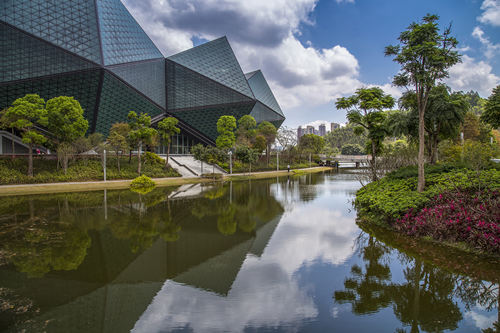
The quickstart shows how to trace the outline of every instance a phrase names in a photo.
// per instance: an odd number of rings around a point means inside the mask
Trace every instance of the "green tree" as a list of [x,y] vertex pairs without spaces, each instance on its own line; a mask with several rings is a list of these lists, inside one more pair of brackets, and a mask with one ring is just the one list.
[[236,133],[236,140],[238,144],[243,145],[250,145],[256,135],[256,122],[253,116],[247,115],[243,115],[238,121],[238,127]]
[[[450,93],[450,89],[444,85],[438,85],[430,89],[424,120],[424,126],[426,138],[426,147],[428,154],[430,163],[433,164],[437,161],[437,150],[439,142],[445,139],[456,138],[461,124],[467,111],[470,107],[466,97],[461,92]],[[407,124],[408,128],[405,134],[418,139],[418,131],[419,113],[415,91],[409,91],[402,96],[401,101],[402,107],[409,110]],[[393,119],[389,119],[394,124],[398,122]]]
[[266,155],[267,165],[269,165],[270,148],[272,144],[275,140],[277,135],[277,130],[275,126],[269,122],[268,121],[264,121],[259,124],[257,131],[258,135],[263,135],[266,140]]
[[201,172],[203,175],[203,164],[204,162],[208,162],[208,156],[207,147],[202,145],[203,144],[197,144],[192,147],[191,148],[191,153],[195,159],[201,162]]
[[430,92],[436,82],[447,77],[449,68],[460,61],[460,55],[454,50],[458,43],[455,38],[450,36],[451,30],[451,25],[440,34],[437,22],[439,17],[435,15],[427,14],[420,23],[413,22],[407,29],[400,34],[399,39],[400,45],[390,45],[385,48],[385,56],[394,56],[394,61],[401,65],[401,71],[394,77],[393,84],[402,87],[406,87],[415,91],[419,116],[419,128],[418,132],[419,142],[418,165],[418,182],[417,191],[422,192],[425,186],[424,164],[425,160],[425,113]]
[[267,145],[267,143],[265,137],[262,135],[257,135],[255,138],[254,142],[251,146],[251,147],[259,152],[259,154],[264,150],[266,149]]
[[299,147],[303,150],[310,153],[319,154],[322,150],[324,146],[325,142],[323,137],[313,134],[305,134],[300,138],[299,143]]
[[115,152],[117,163],[118,172],[121,172],[120,163],[121,156],[129,147],[127,140],[127,137],[130,130],[130,126],[126,123],[116,123],[111,126],[110,133],[107,140],[109,145],[112,147]]
[[27,174],[31,177],[33,176],[33,145],[43,145],[47,140],[43,133],[39,130],[38,126],[46,127],[48,123],[47,111],[45,107],[45,101],[39,96],[35,94],[28,94],[23,97],[15,100],[12,105],[2,116],[2,123],[11,128],[15,128],[21,132],[22,141],[29,146],[28,170]]
[[172,138],[175,134],[179,134],[181,130],[177,127],[178,121],[179,120],[173,117],[167,117],[158,123],[158,130],[159,134],[167,146],[167,154],[165,166],[169,165],[168,164],[169,154]]
[[337,128],[332,131],[327,133],[325,137],[326,144],[333,148],[341,149],[344,145],[349,144],[356,144],[365,147],[366,145],[367,138],[365,133],[358,135],[354,134],[355,125],[348,123],[346,126]]
[[73,152],[72,145],[77,139],[83,137],[88,129],[88,121],[83,117],[84,112],[79,102],[72,97],[62,96],[55,97],[47,101],[46,107],[48,118],[48,129],[51,134],[54,135],[54,141],[57,147],[58,153],[58,157],[61,156],[63,160],[63,168],[65,174],[67,172],[69,156]]
[[141,175],[141,155],[143,144],[149,143],[157,133],[156,129],[151,128],[151,117],[146,114],[148,113],[142,113],[139,115],[133,111],[129,111],[128,118],[130,122],[129,140],[132,142],[137,142],[138,150],[138,174]]
[[216,147],[223,149],[229,149],[233,147],[235,143],[236,139],[234,132],[236,128],[236,119],[232,116],[221,116],[217,122],[217,131],[219,135],[216,140]]
[[481,116],[481,120],[489,124],[495,128],[500,128],[500,85],[494,88],[492,93],[486,102],[484,106],[484,111]]
[[251,165],[257,161],[259,154],[256,150],[246,146],[240,146],[236,148],[236,153],[235,151],[236,158],[245,163],[249,165],[249,172],[251,172]]
[[347,118],[351,124],[357,125],[354,129],[356,134],[361,134],[367,132],[367,136],[371,147],[371,158],[372,180],[377,180],[377,175],[376,156],[381,150],[383,141],[387,134],[385,123],[386,114],[381,110],[394,107],[394,100],[390,95],[386,94],[378,87],[372,88],[361,88],[357,90],[355,94],[349,97],[344,97],[337,99],[336,105],[337,109],[343,109],[347,110]]

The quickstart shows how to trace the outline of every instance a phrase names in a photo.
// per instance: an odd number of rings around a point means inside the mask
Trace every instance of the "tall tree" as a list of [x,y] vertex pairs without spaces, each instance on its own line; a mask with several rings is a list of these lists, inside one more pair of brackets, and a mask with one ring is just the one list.
[[410,88],[415,91],[419,116],[419,128],[418,132],[419,142],[418,165],[418,182],[417,191],[422,192],[425,186],[424,164],[425,160],[425,113],[430,91],[436,82],[447,77],[449,68],[460,61],[460,55],[455,51],[458,41],[450,35],[451,31],[451,25],[440,34],[437,22],[439,17],[435,15],[427,14],[420,23],[413,22],[407,29],[400,34],[399,39],[400,45],[390,45],[385,48],[385,56],[394,56],[394,61],[401,65],[401,71],[394,77],[393,84],[397,86]]
[[229,149],[233,147],[235,143],[236,139],[234,132],[236,128],[236,119],[232,116],[221,116],[217,122],[217,131],[219,135],[216,140],[216,147],[223,149]]
[[493,89],[492,95],[488,99],[485,104],[483,113],[481,116],[481,120],[489,124],[495,128],[500,128],[500,85]]
[[357,135],[367,132],[367,136],[370,141],[371,153],[372,180],[377,180],[376,167],[376,156],[380,151],[383,141],[387,134],[384,124],[386,116],[382,109],[392,108],[394,104],[394,100],[391,96],[386,94],[377,86],[372,88],[361,88],[357,90],[355,94],[349,97],[344,97],[337,99],[336,105],[337,109],[343,109],[347,110],[347,118],[351,124],[358,126],[354,130]]
[[157,133],[156,129],[151,128],[151,117],[146,113],[141,113],[139,116],[135,111],[130,111],[128,115],[129,123],[131,129],[129,133],[129,140],[132,142],[137,142],[138,150],[138,169],[137,171],[140,176],[141,173],[141,153],[143,145],[149,143]]
[[276,127],[268,121],[264,121],[259,124],[257,132],[258,132],[258,135],[263,135],[266,140],[266,155],[267,165],[269,165],[270,148],[272,144],[275,140],[276,139],[277,131]]
[[69,155],[71,152],[71,146],[78,138],[83,137],[88,129],[88,121],[83,117],[84,112],[79,102],[72,97],[62,96],[55,97],[47,101],[46,107],[48,118],[48,131],[54,136],[54,140],[58,150],[58,156],[61,155],[63,159],[63,167],[65,174],[67,170]]
[[[437,161],[437,148],[440,141],[444,139],[448,139],[457,137],[460,126],[464,119],[465,114],[470,107],[466,97],[461,92],[450,93],[450,89],[446,86],[441,84],[430,89],[424,120],[424,126],[426,138],[426,147],[428,154],[430,163],[433,164]],[[419,113],[415,91],[409,91],[402,96],[401,101],[401,106],[409,111],[408,115],[407,131],[405,134],[413,137],[418,138],[418,131]],[[398,122],[393,119],[397,114],[393,114],[390,121],[397,125]]]
[[289,163],[290,161],[290,154],[292,150],[297,144],[297,139],[296,132],[293,130],[285,126],[283,126],[278,129],[276,139],[281,147],[282,150],[287,153],[287,158]]
[[251,144],[256,135],[256,121],[253,116],[247,115],[243,115],[238,121],[238,127],[236,133],[236,139],[238,144],[247,145]]
[[129,147],[127,140],[127,137],[130,130],[129,124],[125,123],[116,123],[112,125],[110,130],[110,134],[107,139],[108,143],[113,149],[115,152],[117,163],[118,172],[120,172],[120,162],[121,156]]
[[47,139],[37,126],[47,127],[48,123],[47,111],[45,107],[45,100],[36,94],[28,94],[23,97],[15,100],[11,107],[2,115],[2,121],[7,127],[18,129],[21,133],[22,141],[29,146],[29,150],[28,169],[27,173],[31,178],[33,175],[33,146],[44,144],[47,140]]
[[172,138],[175,134],[179,134],[181,130],[177,127],[178,121],[179,120],[173,117],[167,117],[158,123],[158,130],[159,134],[167,146],[167,154],[165,166],[165,168],[168,164],[169,155]]

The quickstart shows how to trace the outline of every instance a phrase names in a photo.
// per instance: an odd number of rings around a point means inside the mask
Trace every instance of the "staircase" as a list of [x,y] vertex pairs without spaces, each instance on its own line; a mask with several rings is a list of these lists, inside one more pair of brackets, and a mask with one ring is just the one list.
[[202,171],[201,162],[194,159],[193,155],[175,155],[169,157],[169,161],[171,166],[175,169],[184,177],[190,177],[199,176],[202,174],[211,173],[213,172],[221,174],[227,174],[224,170],[217,165],[213,166],[207,163],[203,163],[203,173]]

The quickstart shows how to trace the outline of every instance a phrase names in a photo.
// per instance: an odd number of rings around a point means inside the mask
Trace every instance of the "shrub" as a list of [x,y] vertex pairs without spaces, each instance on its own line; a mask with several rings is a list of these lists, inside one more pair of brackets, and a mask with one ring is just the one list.
[[488,189],[484,191],[464,190],[457,190],[445,192],[435,197],[421,210],[409,209],[402,218],[396,220],[394,224],[395,229],[411,236],[423,237],[429,236],[436,240],[456,242],[464,242],[479,250],[494,253],[500,253],[500,195],[498,191]]
[[165,165],[165,160],[164,160],[159,156],[155,153],[151,152],[144,152],[142,156],[144,160],[144,164],[157,165]]
[[345,144],[341,149],[341,154],[344,155],[362,155],[364,154],[364,150],[363,149],[360,145],[356,144]]
[[134,189],[141,188],[151,188],[156,186],[155,182],[150,178],[144,175],[141,175],[133,180],[130,185],[130,187]]

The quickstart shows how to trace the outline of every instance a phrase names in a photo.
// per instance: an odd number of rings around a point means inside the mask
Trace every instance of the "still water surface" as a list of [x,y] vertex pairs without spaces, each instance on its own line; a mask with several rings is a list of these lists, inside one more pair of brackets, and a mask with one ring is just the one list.
[[455,255],[450,251],[378,230],[358,227],[351,202],[359,185],[353,174],[320,174],[268,180],[231,182],[221,185],[190,185],[179,188],[158,188],[146,195],[125,191],[115,191],[0,198],[0,331],[55,332],[243,332],[291,331],[310,332],[479,332],[492,326],[498,318],[498,284],[500,265],[494,259],[483,262],[472,256]]

